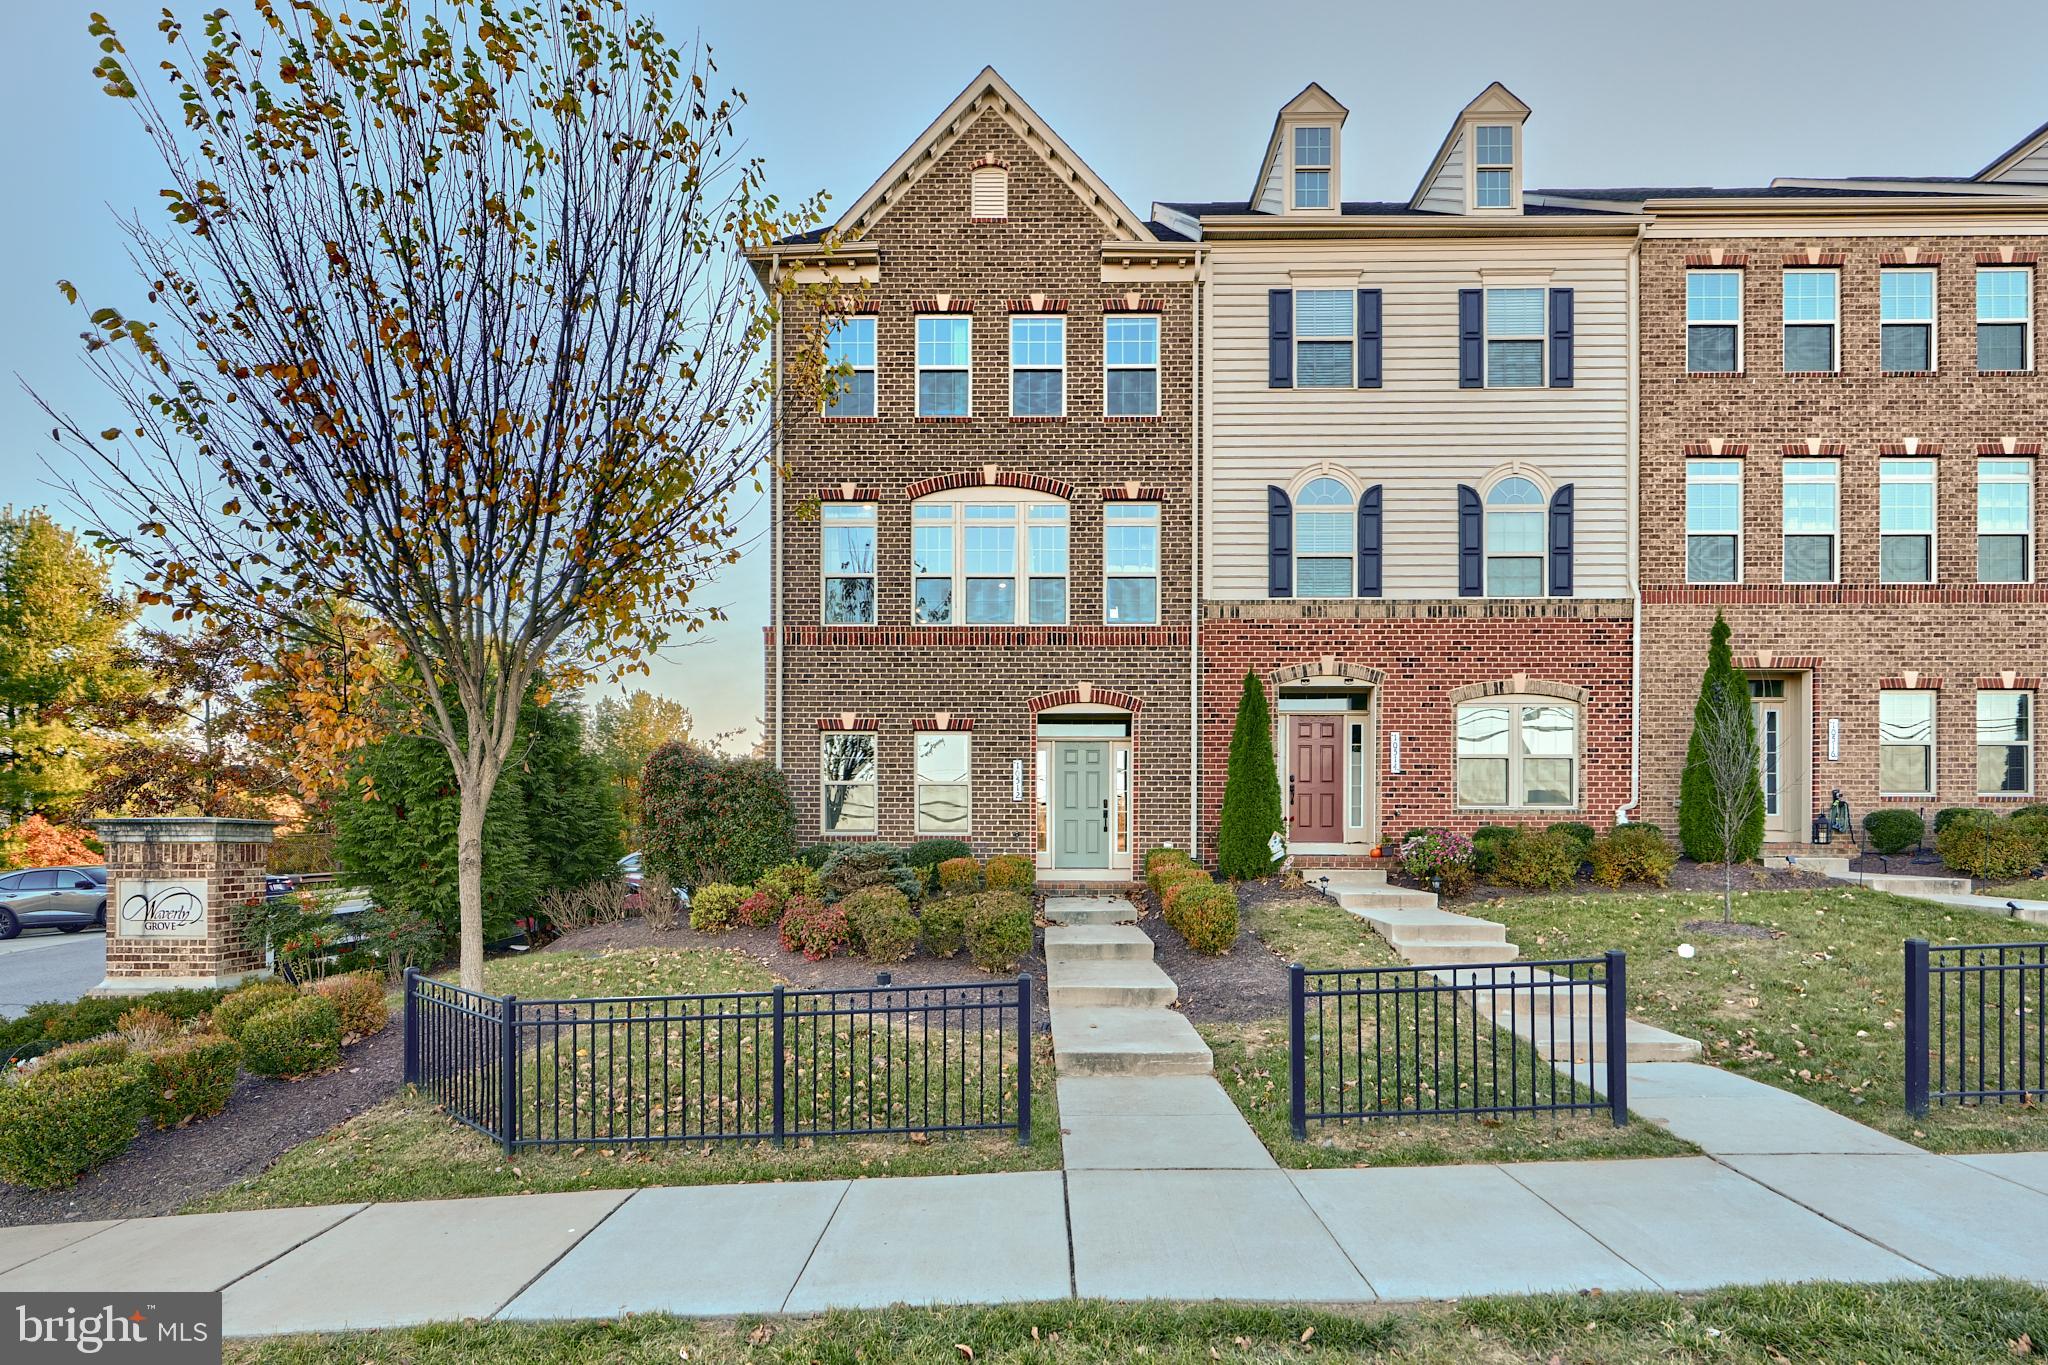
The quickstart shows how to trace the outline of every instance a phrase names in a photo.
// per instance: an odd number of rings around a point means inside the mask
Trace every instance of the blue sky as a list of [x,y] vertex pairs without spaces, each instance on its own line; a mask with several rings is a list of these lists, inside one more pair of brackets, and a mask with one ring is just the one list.
[[[724,76],[750,95],[749,133],[777,185],[793,196],[826,188],[841,205],[862,191],[983,65],[992,63],[1128,202],[1237,197],[1248,192],[1276,108],[1313,78],[1350,107],[1343,173],[1348,198],[1401,198],[1410,193],[1457,109],[1497,78],[1533,107],[1526,148],[1531,185],[1756,184],[1778,174],[1969,174],[2048,117],[2048,92],[2021,55],[2048,50],[2048,6],[2011,4],[1964,23],[1903,3],[1560,4],[1546,7],[1473,0],[1458,5],[1118,3],[812,5],[641,0],[679,40],[700,32],[716,48]],[[78,320],[53,287],[69,277],[91,298],[140,313],[143,303],[113,224],[114,213],[158,213],[159,175],[129,111],[98,93],[87,14],[105,12],[136,53],[149,53],[162,0],[13,0],[0,18],[0,109],[11,211],[0,220],[0,368],[92,423],[105,405],[78,360]],[[654,663],[652,687],[687,703],[704,731],[754,727],[760,711],[766,556],[750,555],[702,598],[726,604],[732,619]],[[0,384],[0,502],[50,503],[48,424],[18,383]],[[187,18],[223,4],[247,15],[248,0],[168,0]]]

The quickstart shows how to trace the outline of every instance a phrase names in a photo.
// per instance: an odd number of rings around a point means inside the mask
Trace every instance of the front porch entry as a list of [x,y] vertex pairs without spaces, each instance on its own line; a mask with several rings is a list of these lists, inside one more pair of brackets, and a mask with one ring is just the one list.
[[1107,713],[1099,709],[1061,708],[1038,715],[1035,748],[1035,794],[1038,829],[1038,865],[1042,870],[1075,873],[1083,880],[1094,874],[1106,880],[1128,880],[1132,863],[1132,717],[1127,713]]
[[1321,685],[1283,686],[1278,691],[1280,779],[1287,816],[1289,851],[1313,853],[1356,853],[1378,842],[1374,691],[1369,688],[1331,686],[1326,679]]
[[1750,673],[1749,683],[1756,733],[1765,818],[1764,838],[1767,844],[1803,843],[1809,838],[1813,804],[1810,786],[1811,722],[1807,673],[1771,674]]

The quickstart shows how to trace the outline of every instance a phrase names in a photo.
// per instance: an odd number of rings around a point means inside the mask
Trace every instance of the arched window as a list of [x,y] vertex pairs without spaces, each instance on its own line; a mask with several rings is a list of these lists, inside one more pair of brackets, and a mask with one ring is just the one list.
[[912,505],[914,623],[922,625],[1060,625],[1068,621],[1068,580],[1069,509],[1066,501],[1007,488],[989,488],[925,498]]
[[1485,497],[1485,595],[1500,597],[1535,597],[1545,595],[1544,577],[1546,500],[1534,481],[1513,475],[1496,483]]
[[1355,533],[1356,498],[1341,481],[1327,476],[1313,479],[1295,498],[1295,567],[1293,591],[1296,597],[1350,597],[1355,595]]

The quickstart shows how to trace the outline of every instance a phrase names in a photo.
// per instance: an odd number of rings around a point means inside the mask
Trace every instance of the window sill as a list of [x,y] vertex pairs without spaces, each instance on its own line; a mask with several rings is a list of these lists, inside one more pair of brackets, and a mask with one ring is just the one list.
[[1782,377],[1787,378],[1814,379],[1836,379],[1842,377],[1842,371],[1838,370],[1818,371],[1789,371],[1782,371]]
[[966,423],[975,420],[971,415],[918,415],[914,420],[919,423]]
[[1102,420],[1108,423],[1136,423],[1157,422],[1162,420],[1161,414],[1124,414],[1104,415]]
[[1009,422],[1017,424],[1059,424],[1068,421],[1066,415],[1027,415],[1011,414],[1008,418]]
[[1881,378],[1892,379],[1931,379],[1939,377],[1939,372],[1934,370],[1893,371],[1885,370],[1880,372]]
[[2036,372],[2030,370],[1979,370],[1975,373],[1981,378],[2009,378],[2028,377]]
[[1683,378],[1690,380],[1736,380],[1746,378],[1746,372],[1741,370],[1725,371],[1693,371],[1689,369],[1683,372]]
[[877,415],[859,415],[821,414],[819,419],[826,422],[850,424],[871,423],[877,423],[882,419]]
[[1461,814],[1513,814],[1534,815],[1553,814],[1561,817],[1585,813],[1585,808],[1578,806],[1471,806],[1455,805],[1454,810]]

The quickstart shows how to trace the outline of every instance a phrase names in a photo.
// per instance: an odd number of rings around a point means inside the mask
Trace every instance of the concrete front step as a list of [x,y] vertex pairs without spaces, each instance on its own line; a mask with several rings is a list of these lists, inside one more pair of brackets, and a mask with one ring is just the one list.
[[1049,1003],[1056,1008],[1085,1007],[1165,1007],[1177,1000],[1177,986],[1163,970],[1150,960],[1067,960],[1048,963]]
[[1440,943],[1473,942],[1506,943],[1506,928],[1499,923],[1437,910],[1375,907],[1353,912],[1366,920],[1375,931],[1394,945],[1423,941]]
[[1451,966],[1510,962],[1519,955],[1519,946],[1508,942],[1442,942],[1423,940],[1393,945],[1405,962],[1420,966]]
[[1762,856],[1762,864],[1768,868],[1791,868],[1830,877],[1842,877],[1848,874],[1853,855],[1811,853],[1795,850],[1774,851],[1766,850]]
[[1212,1053],[1183,1015],[1166,1008],[1084,1007],[1056,1008],[1051,1016],[1056,1065],[1061,1075],[1209,1075],[1214,1070]]
[[[1525,964],[1507,967],[1499,971],[1457,970],[1435,973],[1439,980],[1471,989],[1465,993],[1474,1010],[1532,1043],[1547,1061],[1605,1061],[1606,997],[1604,987],[1562,984],[1565,978]],[[1703,1050],[1697,1041],[1631,1018],[1625,1021],[1629,1062],[1693,1061]],[[1513,982],[1560,982],[1556,989],[1505,990]]]
[[1969,895],[1973,889],[1970,878],[1922,876],[1895,874],[1850,872],[1837,875],[1839,879],[1859,884],[1871,890],[1910,897]]
[[1408,888],[1377,888],[1349,889],[1335,894],[1341,907],[1354,912],[1377,909],[1390,910],[1434,910],[1439,906],[1438,898],[1434,893]]
[[1152,940],[1143,930],[1131,924],[1114,923],[1110,924],[1058,924],[1049,926],[1044,932],[1045,952],[1048,969],[1065,963],[1116,960],[1151,961],[1154,952]]
[[1335,895],[1347,890],[1366,889],[1387,886],[1387,872],[1382,868],[1302,867],[1297,865],[1298,873],[1308,885]]
[[1102,925],[1134,922],[1138,917],[1137,907],[1124,897],[1053,897],[1045,902],[1045,917],[1051,925]]

